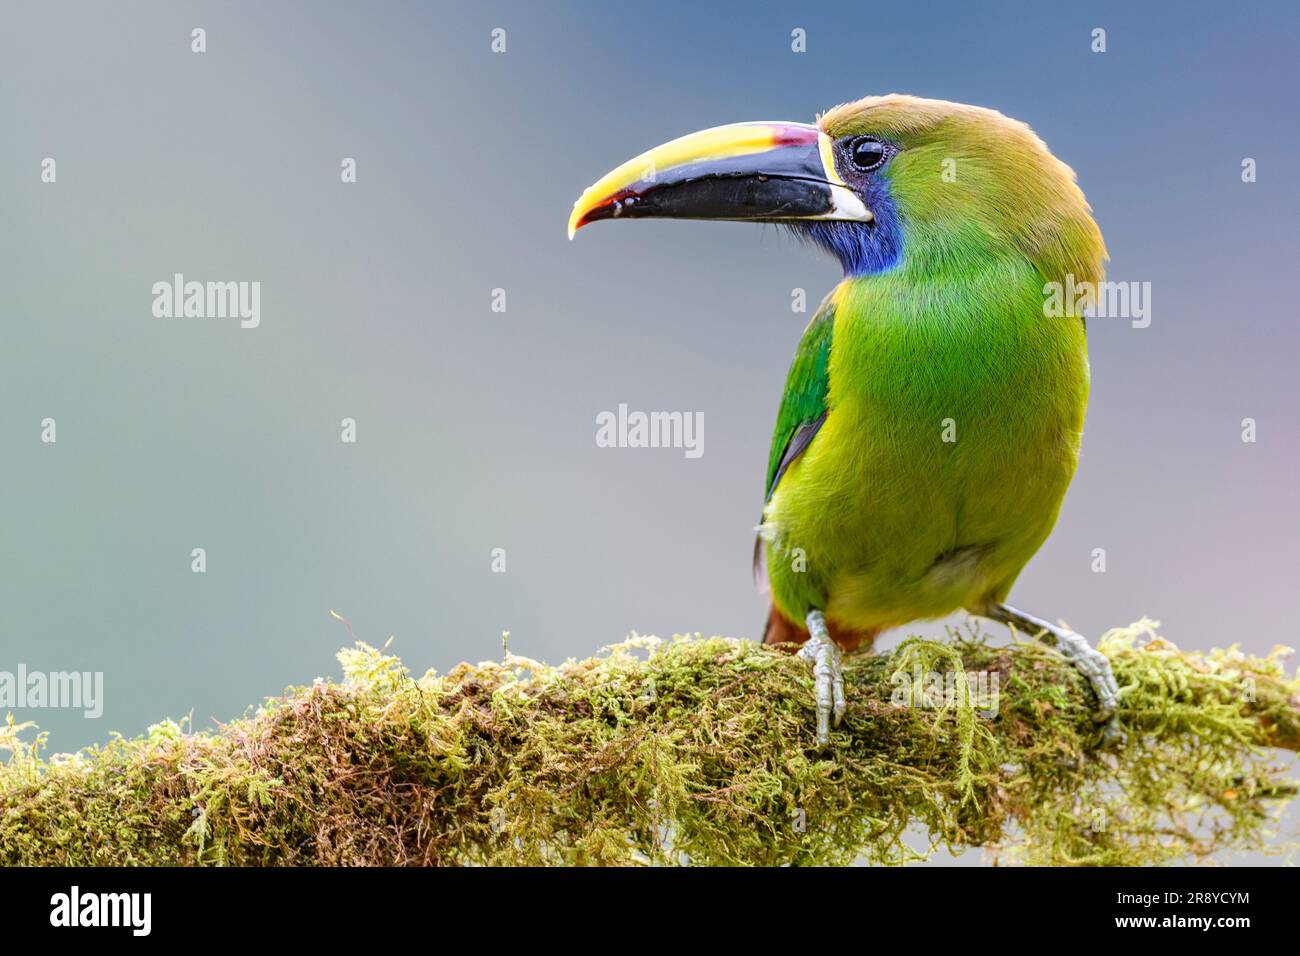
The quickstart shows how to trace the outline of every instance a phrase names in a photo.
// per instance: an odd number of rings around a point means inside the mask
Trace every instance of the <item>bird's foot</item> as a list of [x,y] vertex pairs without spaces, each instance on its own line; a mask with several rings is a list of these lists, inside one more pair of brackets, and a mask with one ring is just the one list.
[[1086,638],[1074,632],[1062,629],[1056,636],[1058,649],[1069,658],[1090,683],[1099,703],[1099,716],[1110,718],[1118,707],[1118,686],[1108,658],[1089,643]]
[[1057,647],[1087,679],[1098,701],[1099,707],[1095,715],[1096,721],[1107,723],[1102,737],[1108,742],[1119,741],[1123,736],[1118,720],[1119,687],[1108,658],[1093,646],[1081,635],[1002,604],[996,611],[996,619],[1034,633],[1045,632],[1054,638]]
[[839,724],[846,710],[846,705],[841,650],[830,638],[823,613],[817,609],[808,613],[806,621],[810,637],[799,651],[799,656],[812,664],[815,683],[815,692],[817,719],[817,744],[822,747],[829,743],[830,726]]
[[1086,638],[1074,632],[1062,629],[1056,636],[1058,649],[1070,660],[1089,682],[1100,705],[1093,718],[1100,723],[1104,722],[1103,739],[1106,743],[1118,743],[1123,737],[1118,718],[1119,689],[1109,659],[1090,644]]

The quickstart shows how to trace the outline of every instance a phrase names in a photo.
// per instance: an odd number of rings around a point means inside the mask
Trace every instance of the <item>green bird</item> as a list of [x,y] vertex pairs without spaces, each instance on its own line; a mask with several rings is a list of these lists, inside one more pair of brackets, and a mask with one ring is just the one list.
[[[1052,530],[1077,463],[1089,385],[1084,314],[1104,273],[1105,243],[1073,174],[1028,126],[991,109],[896,94],[868,97],[824,112],[814,125],[778,122],[739,123],[694,133],[644,153],[615,169],[582,194],[569,220],[569,235],[594,220],[656,217],[776,222],[839,258],[845,276],[822,303],[801,338],[785,384],[767,467],[766,498],[755,548],[755,574],[771,588],[766,643],[799,644],[815,675],[818,743],[824,744],[846,710],[840,651],[867,647],[882,630],[964,609],[1053,640],[1089,679],[1113,734],[1118,691],[1108,660],[1077,634],[1006,604],[1015,579]],[[1085,290],[1065,301],[1059,289]]]

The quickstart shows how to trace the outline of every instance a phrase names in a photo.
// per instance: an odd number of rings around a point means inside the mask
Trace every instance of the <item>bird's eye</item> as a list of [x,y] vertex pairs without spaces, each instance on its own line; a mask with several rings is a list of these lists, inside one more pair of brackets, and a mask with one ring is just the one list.
[[888,156],[886,145],[878,140],[868,137],[859,137],[850,143],[848,149],[851,160],[860,171],[870,171],[878,168],[884,163]]

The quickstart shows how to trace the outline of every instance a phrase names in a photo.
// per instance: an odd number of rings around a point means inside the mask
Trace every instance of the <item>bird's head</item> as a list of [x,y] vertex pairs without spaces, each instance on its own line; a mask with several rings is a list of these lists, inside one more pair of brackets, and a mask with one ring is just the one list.
[[569,221],[570,238],[583,225],[604,219],[649,217],[774,222],[835,253],[850,277],[902,267],[928,276],[961,271],[976,261],[1015,256],[1029,262],[1048,280],[1099,281],[1105,254],[1102,238],[1071,169],[1053,156],[1029,126],[986,108],[895,94],[843,104],[821,115],[815,125],[783,122],[740,123],[696,132],[653,149],[617,167],[585,191],[576,203]]

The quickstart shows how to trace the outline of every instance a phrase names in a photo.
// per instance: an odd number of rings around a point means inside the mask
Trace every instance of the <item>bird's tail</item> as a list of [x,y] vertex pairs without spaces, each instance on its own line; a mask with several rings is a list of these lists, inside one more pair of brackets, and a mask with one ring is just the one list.
[[[774,604],[770,608],[768,618],[765,626],[763,644],[768,645],[791,644],[802,644],[810,638],[806,627],[792,621],[780,612]],[[827,624],[831,639],[844,651],[869,650],[880,630],[855,631],[839,626],[832,620],[828,619]]]

